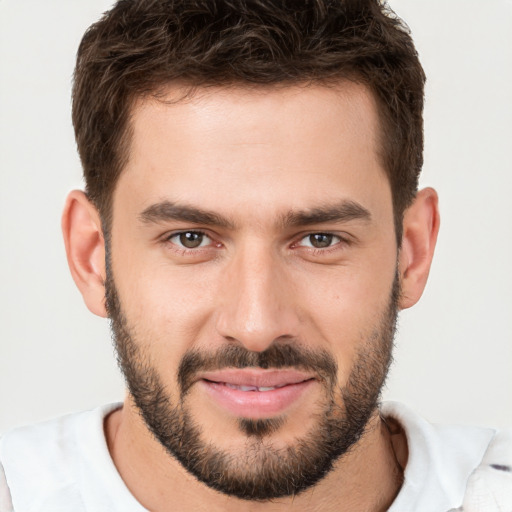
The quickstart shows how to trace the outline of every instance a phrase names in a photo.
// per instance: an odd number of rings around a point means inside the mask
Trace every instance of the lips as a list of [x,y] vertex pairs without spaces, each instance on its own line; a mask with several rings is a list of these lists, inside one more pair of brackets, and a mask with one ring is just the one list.
[[285,413],[294,404],[301,400],[303,396],[316,382],[312,375],[301,371],[288,369],[278,370],[243,369],[228,369],[220,371],[202,373],[198,382],[209,398],[222,409],[238,417],[259,419],[268,418]]

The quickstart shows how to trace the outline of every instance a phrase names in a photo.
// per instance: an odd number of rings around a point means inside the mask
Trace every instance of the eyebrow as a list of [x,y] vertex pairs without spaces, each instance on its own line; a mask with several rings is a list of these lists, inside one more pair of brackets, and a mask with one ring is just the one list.
[[298,226],[305,226],[330,222],[348,222],[354,220],[362,220],[366,222],[370,222],[372,218],[370,211],[357,202],[350,200],[344,200],[339,203],[297,212],[292,211],[282,217],[282,222],[283,226],[297,227]]
[[[291,211],[281,216],[278,222],[283,228],[305,226],[330,222],[347,222],[355,220],[371,221],[371,212],[359,203],[349,200],[344,200],[339,203],[305,210]],[[220,227],[228,229],[234,229],[236,224],[226,217],[214,212],[165,200],[154,204],[146,208],[139,216],[140,220],[146,224],[164,222],[173,220]]]
[[145,209],[139,216],[140,220],[144,223],[156,223],[174,220],[221,227],[229,229],[234,229],[234,223],[225,217],[214,212],[209,211],[185,205],[182,205],[168,201],[163,201],[154,204]]

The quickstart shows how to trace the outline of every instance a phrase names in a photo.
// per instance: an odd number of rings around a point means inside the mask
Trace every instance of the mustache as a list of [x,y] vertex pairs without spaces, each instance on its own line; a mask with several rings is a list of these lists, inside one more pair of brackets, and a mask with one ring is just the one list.
[[328,352],[324,350],[310,350],[297,343],[286,343],[275,343],[263,352],[253,352],[240,345],[226,345],[213,352],[207,352],[196,350],[188,351],[181,360],[178,371],[178,381],[183,398],[197,379],[197,374],[201,372],[212,371],[228,368],[242,369],[247,368],[275,369],[294,368],[314,373],[323,381],[332,386],[336,379],[338,367],[334,357]]

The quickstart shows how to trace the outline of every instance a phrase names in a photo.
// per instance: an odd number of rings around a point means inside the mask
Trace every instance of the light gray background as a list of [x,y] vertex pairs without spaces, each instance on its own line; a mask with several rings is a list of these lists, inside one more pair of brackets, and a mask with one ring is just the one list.
[[[512,186],[512,0],[391,0],[391,6],[409,23],[428,77],[426,116],[426,157],[422,184],[436,186],[441,198],[442,228],[429,284],[420,304],[402,314],[393,368],[384,397],[406,401],[431,421],[512,426],[512,208],[510,197]],[[70,86],[76,48],[83,32],[111,3],[106,0],[0,0],[0,433],[13,426],[122,399],[123,386],[114,361],[107,321],[93,316],[86,309],[68,273],[60,231],[60,213],[68,190],[81,186],[81,174],[70,121]]]

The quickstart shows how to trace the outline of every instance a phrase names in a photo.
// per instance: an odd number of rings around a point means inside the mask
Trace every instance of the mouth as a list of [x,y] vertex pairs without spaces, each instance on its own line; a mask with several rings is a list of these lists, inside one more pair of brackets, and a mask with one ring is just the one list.
[[307,373],[295,370],[264,370],[251,368],[242,370],[230,369],[214,372],[208,372],[201,375],[198,382],[209,398],[216,406],[238,418],[264,419],[281,415],[294,405],[298,403],[303,397],[316,383],[316,378]]

